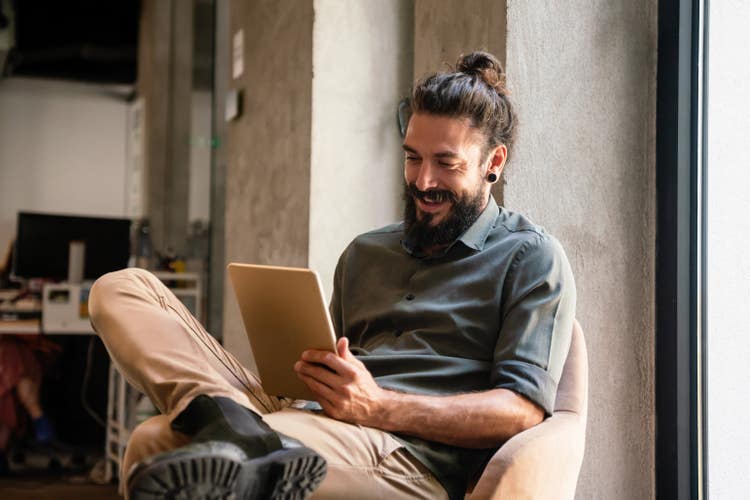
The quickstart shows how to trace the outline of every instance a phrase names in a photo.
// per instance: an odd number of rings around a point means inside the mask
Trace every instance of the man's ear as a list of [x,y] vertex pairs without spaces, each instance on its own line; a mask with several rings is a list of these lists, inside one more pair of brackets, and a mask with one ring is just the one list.
[[486,174],[494,173],[499,180],[507,160],[508,150],[504,144],[501,144],[490,150],[488,157],[489,165]]

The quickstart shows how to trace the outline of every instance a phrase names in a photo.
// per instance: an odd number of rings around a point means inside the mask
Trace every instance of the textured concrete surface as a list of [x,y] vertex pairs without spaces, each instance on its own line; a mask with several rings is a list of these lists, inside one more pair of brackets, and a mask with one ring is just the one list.
[[145,212],[150,218],[152,243],[155,249],[162,249],[166,240],[165,215],[166,194],[165,190],[167,167],[169,155],[169,101],[170,87],[165,68],[169,68],[171,27],[171,1],[148,0],[143,2],[139,29],[138,72],[137,91],[144,99],[145,130],[144,139],[144,159],[146,171],[146,181]]
[[654,352],[655,90],[657,27],[657,3],[653,0],[547,1],[541,10],[537,2],[508,1],[507,70],[521,124],[515,156],[506,171],[505,206],[527,214],[558,237],[567,251],[577,280],[579,317],[589,346],[590,378],[590,404],[586,454],[578,488],[578,499],[642,499],[654,497]]
[[750,151],[747,147],[747,139],[750,132],[750,102],[747,98],[747,83],[750,79],[750,60],[746,55],[750,17],[750,2],[710,2],[709,9],[708,72],[708,129],[707,272],[707,299],[708,465],[709,499],[720,500],[746,498],[750,489],[750,475],[745,456],[750,448],[750,434],[747,429],[747,416],[750,412],[750,400],[745,395],[750,384],[750,373],[747,369],[747,360],[750,355],[750,315],[746,313],[750,289],[750,198],[747,194],[747,187],[750,182]]
[[[191,124],[194,119],[201,120],[206,118],[202,116],[193,117],[193,51],[194,43],[192,2],[189,8],[174,3],[171,16],[172,33],[169,71],[160,71],[154,74],[162,78],[168,78],[170,89],[168,114],[168,151],[165,175],[164,232],[164,251],[170,248],[178,255],[186,255],[190,199]],[[208,191],[208,186],[203,186],[202,190]]]
[[[230,82],[231,87],[244,92],[243,115],[228,126],[229,152],[226,185],[225,215],[226,235],[226,262],[236,261],[289,266],[306,266],[308,262],[312,70],[313,1],[277,0],[260,0],[252,2],[231,0],[229,40],[239,28],[244,31],[244,74]],[[250,368],[255,367],[229,279],[225,282],[224,327],[224,345]]]
[[163,253],[169,248],[180,255],[186,255],[190,187],[191,121],[193,78],[193,8],[177,8],[175,0],[148,0],[143,2],[140,26],[137,88],[145,103],[145,160],[147,172],[146,210],[151,226],[151,233],[154,250]]
[[311,162],[309,266],[319,271],[324,289],[329,296],[332,291],[332,279],[338,257],[350,241],[358,234],[393,222],[401,218],[401,195],[403,180],[403,155],[396,117],[397,104],[402,97],[408,94],[412,77],[412,44],[413,6],[411,1],[393,0],[374,2],[341,2],[337,0],[316,0],[313,45],[312,158]]
[[486,50],[496,55],[504,64],[505,46],[506,0],[415,0],[414,51],[415,55],[414,66],[414,73],[417,78],[425,74],[447,69],[447,64],[453,65],[460,54],[477,50]]
[[[498,57],[503,65],[505,64],[506,42],[506,0],[415,0],[414,11],[414,77],[419,78],[438,71],[449,71],[455,63],[460,55],[477,50],[486,50]],[[493,188],[492,192],[497,202],[503,204],[503,182],[498,182]]]

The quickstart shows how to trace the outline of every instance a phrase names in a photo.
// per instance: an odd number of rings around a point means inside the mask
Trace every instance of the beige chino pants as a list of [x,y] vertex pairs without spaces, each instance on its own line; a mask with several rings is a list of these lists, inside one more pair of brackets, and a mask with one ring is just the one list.
[[104,343],[113,361],[130,383],[147,395],[162,414],[148,420],[136,428],[130,437],[120,477],[125,478],[132,465],[148,457],[189,443],[189,437],[171,429],[169,423],[199,394],[228,397],[258,413],[273,429],[299,440],[325,458],[328,465],[327,476],[313,497],[349,499],[448,498],[445,491],[431,473],[390,434],[376,429],[345,423],[320,414],[288,407],[289,401],[270,396],[264,393],[256,376],[245,368],[212,337],[163,283],[148,271],[133,268],[103,275],[92,287],[89,298],[89,308],[92,325]]

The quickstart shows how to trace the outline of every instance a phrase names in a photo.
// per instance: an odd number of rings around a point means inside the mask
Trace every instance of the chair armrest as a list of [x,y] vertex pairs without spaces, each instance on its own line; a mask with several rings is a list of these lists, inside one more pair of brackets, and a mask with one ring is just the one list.
[[472,500],[485,499],[546,499],[557,500],[574,498],[577,480],[583,458],[585,435],[585,419],[575,413],[564,411],[559,411],[542,423],[516,435],[505,443],[490,460],[472,492],[466,497]]

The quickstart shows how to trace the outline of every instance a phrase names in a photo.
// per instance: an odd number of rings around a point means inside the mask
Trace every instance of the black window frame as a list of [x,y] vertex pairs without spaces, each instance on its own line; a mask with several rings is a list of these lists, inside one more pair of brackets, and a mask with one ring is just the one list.
[[657,204],[656,247],[656,363],[655,370],[656,444],[656,499],[707,499],[706,419],[707,415],[705,376],[706,357],[705,298],[706,101],[705,97],[707,66],[708,0],[660,0],[658,30],[656,182]]

